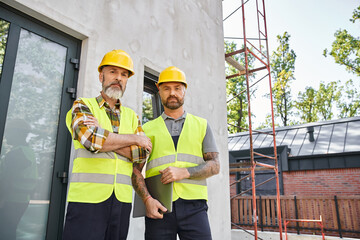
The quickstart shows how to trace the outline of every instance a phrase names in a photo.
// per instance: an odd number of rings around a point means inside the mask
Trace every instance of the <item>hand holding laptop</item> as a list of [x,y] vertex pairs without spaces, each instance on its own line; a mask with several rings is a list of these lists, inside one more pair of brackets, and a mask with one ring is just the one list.
[[163,217],[163,213],[167,212],[167,210],[158,200],[151,197],[150,198],[145,200],[146,212],[146,216],[150,218],[157,219],[162,219]]
[[145,216],[157,218],[162,218],[162,214],[172,212],[172,200],[173,182],[167,184],[163,184],[161,180],[162,174],[158,174],[160,175],[153,176],[145,179],[145,183],[150,194],[151,194],[151,198],[145,199],[145,204],[139,195],[135,193],[135,196],[133,212],[133,217],[140,217]]

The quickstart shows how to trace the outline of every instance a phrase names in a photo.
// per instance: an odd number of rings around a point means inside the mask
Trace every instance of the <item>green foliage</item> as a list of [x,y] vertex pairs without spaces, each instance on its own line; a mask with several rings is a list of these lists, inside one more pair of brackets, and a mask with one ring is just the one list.
[[142,124],[143,124],[149,121],[154,119],[153,112],[152,102],[151,95],[149,94],[144,94],[143,97],[142,112]]
[[[335,40],[332,44],[332,48],[330,52],[325,48],[323,56],[327,57],[329,55],[333,57],[336,63],[345,66],[348,72],[356,74],[358,76],[360,76],[360,38],[352,36],[347,30],[340,30],[335,31],[334,37],[335,35]],[[352,19],[349,20],[354,23],[360,19],[360,6],[354,10]]]
[[296,55],[294,50],[290,49],[289,42],[290,36],[286,31],[282,36],[278,35],[277,38],[279,45],[278,47],[271,57],[271,64],[273,80],[273,87],[272,87],[274,103],[274,109],[275,117],[280,117],[283,126],[287,126],[289,123],[289,118],[292,114],[292,110],[293,106],[291,99],[291,90],[290,85],[291,81],[295,79],[294,76],[295,65]]
[[346,91],[341,91],[342,93],[342,97],[345,100],[337,102],[337,106],[340,111],[339,117],[342,118],[352,117],[356,116],[360,114],[360,92],[357,90],[360,88],[354,86],[354,84],[352,80],[350,80],[346,82],[345,87],[342,87],[341,90],[345,90]]
[[4,58],[7,39],[9,26],[10,25],[9,23],[5,21],[0,19],[0,77],[1,79],[2,67]]
[[339,85],[339,82],[335,81],[331,82],[326,85],[324,83],[320,83],[319,89],[316,94],[316,98],[315,99],[319,114],[320,120],[331,120],[334,115],[333,111],[332,110],[333,107],[335,102],[336,102],[340,99],[341,95],[341,88],[337,85]]
[[295,101],[295,106],[296,108],[299,112],[299,116],[301,120],[301,123],[306,123],[315,122],[319,120],[318,115],[317,117],[318,112],[318,108],[317,104],[316,99],[317,90],[311,87],[306,87],[306,88],[305,92],[299,92],[298,95],[298,101]]
[[[357,116],[360,114],[360,97],[359,86],[355,86],[352,80],[348,81],[345,86],[341,86],[339,81],[331,82],[327,84],[321,82],[318,89],[307,87],[304,92],[299,92],[296,101],[292,104],[290,88],[291,82],[295,79],[294,75],[296,55],[294,51],[290,49],[289,44],[290,35],[286,32],[281,36],[277,36],[279,46],[273,53],[270,60],[272,69],[274,109],[275,120],[280,118],[283,126],[291,125],[301,123],[315,122],[321,120],[332,120],[335,116],[335,107],[337,107],[338,113],[337,117],[343,118]],[[330,56],[334,57],[336,63],[343,65],[349,72],[360,76],[360,39],[349,34],[347,30],[338,30],[335,34],[335,41],[333,42],[331,51],[324,49],[324,56]],[[354,23],[360,19],[360,6],[354,11],[350,21]],[[266,128],[271,127],[271,116],[267,115],[266,119],[258,128]],[[289,117],[296,115],[300,118],[300,122]],[[275,126],[280,125],[275,122]]]
[[[233,133],[240,132],[244,129],[248,129],[248,104],[246,88],[246,79],[244,75],[232,78],[226,80],[226,87],[227,99],[232,99],[227,105],[228,131],[229,133]],[[225,41],[224,43],[225,53],[229,53],[237,50],[237,43]],[[232,75],[238,73],[238,70],[232,66],[226,63],[226,76]],[[236,61],[245,66],[245,59],[244,54],[239,55],[239,54],[232,56]],[[248,55],[249,68],[251,68],[254,61],[254,56]],[[257,89],[253,89],[250,94],[253,94]],[[255,76],[250,76],[250,79],[254,77]]]
[[[266,121],[262,122],[261,123],[256,129],[260,130],[261,129],[272,128],[272,118],[271,114],[267,114],[265,118],[265,120]],[[279,127],[279,123],[278,125],[275,121],[274,125],[275,127]]]
[[[299,92],[298,99],[296,102],[296,107],[303,123],[308,122],[312,122],[320,120],[330,120],[335,117],[334,110],[335,105],[339,112],[338,117],[343,118],[357,116],[360,112],[360,94],[351,79],[343,86],[340,85],[340,81],[334,81],[327,84],[320,83],[318,90],[314,89],[310,87],[306,88],[305,92]],[[332,48],[330,52],[325,48],[324,53],[325,57],[329,55],[334,57],[336,63],[345,66],[348,71],[357,75],[360,76],[360,39],[349,34],[347,30],[338,30],[335,34],[335,40],[332,44]],[[350,21],[354,23],[360,18],[360,6],[354,10],[352,18]]]
[[353,15],[351,19],[349,20],[353,23],[355,23],[356,20],[360,19],[360,5],[358,8],[353,11]]
[[354,84],[352,80],[346,82],[345,86],[341,86],[339,81],[334,81],[327,84],[320,83],[319,88],[317,90],[311,87],[306,88],[305,92],[299,92],[298,97],[298,101],[296,101],[296,108],[301,119],[301,123],[305,123],[314,122],[321,120],[330,120],[335,117],[334,112],[334,107],[336,106],[339,112],[337,117],[341,118],[352,117],[357,116],[360,112],[360,94]]

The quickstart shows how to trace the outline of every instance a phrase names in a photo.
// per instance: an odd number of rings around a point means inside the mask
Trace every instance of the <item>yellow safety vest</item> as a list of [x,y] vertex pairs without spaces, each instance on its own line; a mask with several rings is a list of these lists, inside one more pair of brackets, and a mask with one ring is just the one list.
[[[171,166],[182,168],[193,167],[205,162],[203,158],[202,147],[203,140],[206,134],[207,122],[205,119],[187,113],[186,117],[178,142],[176,150],[171,136],[162,117],[160,117],[143,125],[143,129],[146,135],[152,140],[153,148],[147,163],[146,172],[146,178],[160,174],[159,171]],[[190,200],[197,199],[207,199],[207,192],[206,179],[184,179],[173,183],[173,202],[179,198]]]
[[[132,203],[132,187],[131,178],[133,167],[132,163],[129,159],[114,152],[105,152],[93,153],[89,151],[78,141],[73,139],[73,143],[75,148],[75,154],[68,195],[68,202],[74,202],[97,203],[104,201],[110,197],[113,191],[120,202]],[[81,98],[89,108],[91,112],[98,121],[101,127],[113,133],[111,122],[107,115],[104,107],[100,108],[96,98]],[[138,120],[135,112],[129,108],[121,106],[121,121],[119,129],[119,134],[133,134],[138,126]],[[71,124],[72,120],[72,111],[67,112],[66,124],[71,134],[73,135]]]

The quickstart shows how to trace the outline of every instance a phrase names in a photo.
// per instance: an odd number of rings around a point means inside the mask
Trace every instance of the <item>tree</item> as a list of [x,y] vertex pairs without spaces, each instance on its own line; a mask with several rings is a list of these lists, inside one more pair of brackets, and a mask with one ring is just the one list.
[[341,86],[340,88],[338,87],[339,81],[331,81],[333,82],[329,82],[326,86],[325,84],[321,82],[319,88],[319,89],[316,94],[316,98],[315,99],[318,110],[320,116],[320,120],[331,120],[334,114],[332,110],[335,102],[339,100],[341,96]]
[[338,101],[337,106],[340,112],[339,117],[342,118],[352,117],[356,116],[360,114],[360,93],[354,85],[353,80],[348,80],[343,88],[346,91],[342,91],[342,97],[345,98],[343,101]]
[[294,50],[290,49],[289,42],[290,36],[286,31],[282,36],[278,35],[277,38],[279,45],[277,49],[273,53],[271,57],[271,64],[273,80],[273,84],[272,91],[273,89],[274,107],[274,111],[275,117],[280,117],[282,122],[283,126],[287,126],[289,123],[289,117],[292,113],[291,110],[293,106],[291,99],[291,93],[290,82],[295,79],[294,76],[295,65],[296,55]]
[[143,124],[149,121],[154,119],[153,115],[153,111],[151,95],[149,94],[143,94],[143,98],[142,113],[142,124]]
[[1,76],[2,70],[2,66],[4,58],[6,45],[8,33],[9,25],[10,25],[9,23],[5,21],[0,19],[0,78]]
[[[232,99],[227,105],[228,131],[229,133],[233,133],[240,132],[244,129],[248,129],[248,123],[247,119],[248,111],[248,103],[246,91],[246,80],[244,75],[232,78],[226,80],[226,87],[227,99]],[[237,50],[237,43],[225,41],[224,43],[225,53],[229,53]],[[232,75],[238,72],[234,67],[226,63],[226,75]],[[243,65],[245,65],[245,57],[243,56],[234,55],[233,58],[238,62]],[[249,55],[248,59],[249,67],[252,67],[252,63],[254,62],[254,57]],[[255,89],[251,90],[251,94],[254,94]]]
[[[262,122],[260,124],[256,129],[261,130],[261,129],[272,128],[272,116],[271,114],[267,114],[265,117],[265,120]],[[279,124],[275,122],[274,125],[275,127],[279,127]]]
[[305,92],[299,92],[298,95],[298,101],[295,101],[295,106],[298,110],[300,118],[302,121],[302,123],[306,123],[315,122],[319,120],[318,115],[318,108],[316,100],[317,92],[318,91],[311,87],[306,87],[306,88]]
[[[326,58],[328,54],[335,59],[335,62],[346,67],[346,69],[348,72],[356,74],[358,76],[360,76],[360,38],[352,36],[347,30],[340,30],[335,31],[334,37],[335,35],[335,40],[332,44],[332,48],[330,52],[326,49],[325,49],[323,54]],[[360,19],[360,6],[354,10],[353,15],[350,21],[354,23]]]

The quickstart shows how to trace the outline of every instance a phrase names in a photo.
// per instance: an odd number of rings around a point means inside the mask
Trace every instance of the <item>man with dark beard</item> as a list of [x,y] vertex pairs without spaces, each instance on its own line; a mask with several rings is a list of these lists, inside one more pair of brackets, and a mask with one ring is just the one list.
[[170,67],[161,72],[157,85],[164,109],[164,113],[158,118],[143,125],[144,132],[151,140],[154,145],[146,166],[146,178],[161,174],[161,183],[166,184],[173,182],[173,201],[172,212],[163,214],[167,209],[149,194],[141,174],[144,163],[135,163],[132,179],[134,189],[143,200],[146,207],[145,230],[145,240],[176,240],[178,235],[180,239],[208,240],[212,238],[207,213],[207,193],[206,178],[219,173],[219,167],[218,152],[212,132],[206,120],[185,112],[183,107],[185,94],[187,86],[185,75],[181,70],[175,67]]
[[145,162],[147,153],[152,151],[152,145],[150,139],[144,135],[138,118],[134,111],[121,105],[120,99],[125,91],[128,78],[134,75],[133,62],[129,55],[121,50],[114,50],[105,54],[98,68],[99,74],[99,79],[102,84],[102,90],[97,98],[79,98],[74,103],[72,109],[68,112],[66,122],[73,139],[75,150],[75,157],[69,186],[67,215],[62,239],[91,240],[125,240],[128,232],[130,211],[131,211],[132,193],[131,177],[133,169],[133,162]]

